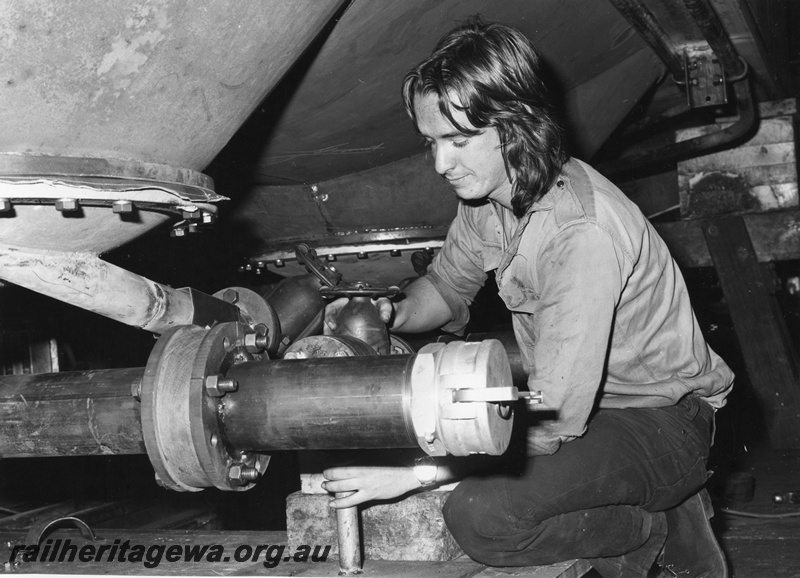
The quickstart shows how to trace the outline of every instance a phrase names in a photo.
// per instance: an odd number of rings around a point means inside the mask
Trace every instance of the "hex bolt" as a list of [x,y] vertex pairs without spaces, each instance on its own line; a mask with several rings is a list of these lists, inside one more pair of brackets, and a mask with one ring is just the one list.
[[365,252],[358,252],[357,254],[357,258],[360,259],[366,259],[368,258],[368,254]]
[[394,257],[398,257],[401,256],[401,251],[397,249],[394,249],[390,251],[390,256]]
[[186,219],[190,219],[195,218],[198,211],[198,207],[193,205],[182,206],[181,209],[182,218]]
[[142,400],[141,399],[141,390],[142,388],[141,381],[134,383],[131,386],[131,395],[138,401]]
[[187,232],[185,228],[183,227],[177,227],[172,229],[170,233],[171,237],[181,237],[185,236]]
[[127,200],[118,200],[113,202],[112,207],[112,213],[132,213],[134,208],[132,202]]
[[245,485],[258,479],[261,473],[256,468],[242,464],[233,464],[228,471],[228,477],[229,481],[237,485]]
[[238,383],[232,379],[227,379],[220,375],[208,375],[205,380],[205,387],[209,396],[214,397],[221,397],[230,392],[235,392],[238,388]]
[[11,210],[12,208],[12,204],[10,200],[4,198],[0,198],[0,212],[7,212]]
[[66,212],[77,211],[79,208],[79,204],[77,199],[65,198],[60,199],[56,200],[55,205],[55,209],[61,212]]
[[233,289],[226,289],[223,293],[222,297],[224,301],[233,304],[237,303],[239,299],[239,295],[237,291]]
[[209,212],[202,212],[202,218],[201,216],[202,223],[207,224],[213,224],[215,220],[215,216],[213,213]]
[[285,265],[284,261],[279,259],[275,261],[275,267],[280,268],[284,267]]

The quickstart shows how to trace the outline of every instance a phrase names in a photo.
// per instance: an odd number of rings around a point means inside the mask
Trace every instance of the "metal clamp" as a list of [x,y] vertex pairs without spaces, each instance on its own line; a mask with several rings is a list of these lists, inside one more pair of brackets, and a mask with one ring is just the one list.
[[529,392],[521,391],[515,386],[508,387],[470,388],[452,389],[452,399],[454,403],[468,403],[472,402],[497,403],[513,402],[523,399],[532,404],[538,404],[543,403],[543,396],[541,391],[537,391]]

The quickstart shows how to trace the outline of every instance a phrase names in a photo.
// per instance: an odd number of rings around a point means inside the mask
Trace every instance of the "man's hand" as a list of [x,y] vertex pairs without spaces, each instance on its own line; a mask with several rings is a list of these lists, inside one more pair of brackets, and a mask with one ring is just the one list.
[[355,491],[351,495],[331,501],[329,505],[334,508],[346,508],[358,505],[368,501],[389,499],[398,497],[421,486],[411,467],[336,467],[327,469],[322,473],[326,480],[322,485],[325,490],[332,493]]
[[[348,304],[349,300],[346,296],[333,301],[326,306],[324,317],[323,332],[326,336],[335,334],[338,324],[338,319],[342,309]],[[380,298],[371,300],[373,304],[378,309],[381,321],[387,324],[391,321],[394,313],[394,307],[391,301],[384,297],[378,297]]]

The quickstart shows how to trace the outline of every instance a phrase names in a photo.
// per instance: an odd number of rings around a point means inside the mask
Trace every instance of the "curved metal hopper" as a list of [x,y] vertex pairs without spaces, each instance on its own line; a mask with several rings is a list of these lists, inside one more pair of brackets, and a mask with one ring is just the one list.
[[57,0],[11,1],[0,5],[0,68],[4,73],[0,97],[0,278],[136,325],[140,316],[131,317],[112,311],[121,308],[129,290],[111,297],[115,302],[99,308],[91,294],[104,293],[105,274],[122,278],[120,290],[143,281],[98,259],[97,255],[127,242],[177,215],[188,227],[214,220],[216,195],[213,181],[201,172],[313,40],[339,6],[342,0],[260,0],[193,3],[186,0],[108,0],[74,3]]

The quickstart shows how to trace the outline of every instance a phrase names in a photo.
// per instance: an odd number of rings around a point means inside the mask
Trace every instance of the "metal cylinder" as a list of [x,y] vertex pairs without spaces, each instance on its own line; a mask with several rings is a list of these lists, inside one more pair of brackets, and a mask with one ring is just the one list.
[[304,337],[322,332],[323,314],[327,302],[319,293],[320,281],[314,274],[309,274],[285,278],[270,290],[262,293],[262,297],[270,304],[276,313],[279,320],[282,333],[282,339],[277,352],[280,357],[291,344]]
[[25,250],[13,247],[0,246],[0,277],[29,289],[123,323],[157,333],[161,333],[170,327],[193,323],[194,309],[189,294],[155,282],[107,262],[94,255]]
[[[508,358],[512,375],[513,384],[521,389],[527,389],[528,375],[519,345],[513,331],[492,331],[488,332],[467,333],[463,338],[447,335],[439,336],[436,342],[443,343],[449,343],[455,341],[477,342],[492,339],[499,341],[502,345]],[[420,347],[425,344],[417,344]]]
[[238,392],[226,398],[224,410],[224,433],[227,440],[236,447],[258,450],[417,447],[417,441],[409,418],[410,376],[415,356],[407,355],[328,358],[266,362],[250,362],[234,365],[226,375],[239,383]]
[[0,382],[0,455],[4,458],[22,457],[139,454],[145,453],[140,422],[140,406],[131,393],[138,389],[143,373],[140,368],[27,375],[5,375]]

